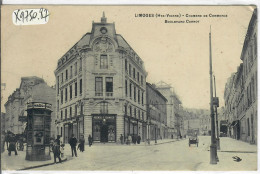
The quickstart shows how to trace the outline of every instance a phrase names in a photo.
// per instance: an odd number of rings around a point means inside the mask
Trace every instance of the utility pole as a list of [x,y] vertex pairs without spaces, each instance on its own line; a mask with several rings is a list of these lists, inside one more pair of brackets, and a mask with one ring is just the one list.
[[209,62],[210,72],[209,70],[210,78],[210,104],[211,122],[211,137],[210,154],[210,164],[217,164],[217,150],[216,145],[215,126],[214,116],[213,101],[213,92],[212,75],[212,58],[211,41],[211,28],[210,26],[209,41]]
[[[218,121],[218,116],[217,109],[218,105],[215,105],[216,119],[216,126],[217,136],[216,140],[217,150],[220,150],[220,141],[219,136]],[[217,98],[216,93],[216,88],[215,75],[214,76],[214,84],[215,94],[215,98]]]

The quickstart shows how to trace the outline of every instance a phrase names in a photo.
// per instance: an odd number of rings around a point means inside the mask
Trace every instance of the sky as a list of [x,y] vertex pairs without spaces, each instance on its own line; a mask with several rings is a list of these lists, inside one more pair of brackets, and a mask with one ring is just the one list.
[[[157,83],[163,81],[171,85],[179,97],[184,107],[188,108],[209,109],[210,96],[209,93],[209,33],[211,25],[212,39],[212,48],[213,72],[216,77],[217,94],[220,100],[220,106],[224,106],[224,94],[225,84],[232,73],[237,71],[237,68],[241,62],[240,57],[246,32],[254,7],[252,6],[3,6],[2,11],[1,48],[2,46],[1,75],[2,83],[6,83],[6,88],[2,92],[2,97],[1,108],[4,112],[4,104],[15,89],[20,87],[21,77],[32,76],[44,77],[42,78],[51,86],[55,84],[54,70],[56,69],[58,59],[62,57],[84,34],[91,31],[92,25],[92,21],[99,22],[104,10],[108,23],[115,22],[116,33],[122,35],[144,62],[145,69],[148,73],[147,80],[150,83]],[[47,8],[50,13],[48,24],[36,25],[14,25],[12,21],[12,14],[15,9]],[[167,15],[165,14],[180,15],[182,17],[156,17],[156,14]],[[139,14],[153,14],[155,17],[135,17]],[[185,23],[165,23],[165,20],[178,21],[185,21]],[[207,17],[186,17],[186,15],[207,15]],[[209,14],[227,16],[225,17],[209,17]],[[186,20],[193,21],[197,21],[197,23],[186,23]]]

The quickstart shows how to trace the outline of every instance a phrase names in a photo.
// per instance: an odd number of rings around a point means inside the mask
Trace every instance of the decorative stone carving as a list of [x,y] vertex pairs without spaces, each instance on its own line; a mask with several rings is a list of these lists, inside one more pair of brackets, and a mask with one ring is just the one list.
[[110,42],[109,42],[107,38],[103,37],[99,39],[95,42],[95,43],[93,47],[94,51],[104,53],[112,52],[114,48],[113,49],[113,44]]

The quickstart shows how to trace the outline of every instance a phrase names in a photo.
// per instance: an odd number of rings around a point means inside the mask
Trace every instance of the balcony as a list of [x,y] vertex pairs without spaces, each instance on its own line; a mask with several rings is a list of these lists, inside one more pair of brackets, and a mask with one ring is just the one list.
[[113,96],[113,92],[106,92],[106,96],[108,97],[112,97]]
[[95,96],[103,96],[103,92],[95,92]]

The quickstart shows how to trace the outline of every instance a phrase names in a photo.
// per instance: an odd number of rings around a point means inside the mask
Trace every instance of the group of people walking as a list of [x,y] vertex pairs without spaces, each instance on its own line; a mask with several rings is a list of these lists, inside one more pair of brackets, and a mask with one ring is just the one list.
[[[72,157],[77,157],[77,150],[80,150],[80,152],[84,152],[85,148],[85,142],[84,135],[81,135],[81,136],[78,142],[78,140],[75,136],[73,133],[70,139],[69,138],[69,142],[71,149]],[[60,163],[61,161],[61,156],[65,155],[64,154],[64,144],[61,145],[60,140],[60,136],[58,135],[56,140],[54,142],[53,147],[54,161],[56,164],[56,158],[60,159],[59,160]],[[88,138],[89,146],[90,148],[93,142],[91,135],[90,134]]]
[[[128,134],[128,135],[125,139],[125,143],[128,145],[132,144],[130,143],[136,144],[140,144],[141,140],[141,136],[139,134],[138,136],[133,134],[133,135]],[[120,136],[120,140],[121,144],[124,144],[124,138],[122,134]]]
[[14,152],[16,156],[17,154],[18,156],[17,150],[23,151],[24,149],[24,137],[20,135],[16,135],[10,132],[4,133],[6,132],[2,132],[1,137],[1,153],[3,153],[5,149],[5,145],[6,143],[6,148],[8,152],[8,155],[11,156],[11,152]]

